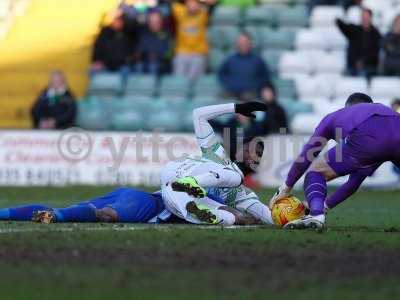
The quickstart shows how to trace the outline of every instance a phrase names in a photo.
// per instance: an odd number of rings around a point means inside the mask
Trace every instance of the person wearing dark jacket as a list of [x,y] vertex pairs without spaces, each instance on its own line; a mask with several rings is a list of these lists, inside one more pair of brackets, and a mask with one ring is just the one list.
[[110,25],[103,27],[95,42],[92,58],[91,71],[93,73],[104,71],[120,71],[124,68],[128,68],[129,63],[133,55],[135,44],[134,34],[125,26],[125,22],[121,11],[116,11],[112,21]]
[[168,55],[170,51],[170,35],[163,28],[163,19],[161,13],[155,10],[149,13],[147,19],[147,27],[143,29],[140,35],[136,53],[135,55],[137,60],[136,67],[137,71],[140,72],[158,74],[166,71],[168,63]]
[[392,30],[388,33],[384,39],[383,44],[383,48],[385,55],[383,66],[384,70],[384,74],[390,76],[400,76],[400,14],[395,19],[393,23]]
[[54,71],[51,75],[48,86],[39,96],[32,108],[31,112],[34,128],[41,129],[64,129],[73,126],[76,117],[77,109],[75,99],[68,87],[64,76],[61,71]]
[[263,136],[263,135],[285,133],[285,134],[289,132],[289,128],[285,111],[280,105],[277,100],[277,96],[275,88],[271,84],[266,84],[261,91],[261,98],[266,104],[268,108],[263,117],[261,121],[257,121],[252,127],[253,134]]
[[372,76],[376,74],[379,61],[379,54],[381,38],[381,35],[377,28],[372,23],[372,11],[368,9],[362,9],[361,25],[349,24],[340,19],[336,19],[336,23],[341,32],[345,35],[349,42],[347,53],[347,63],[348,73],[353,76],[362,76],[364,75],[368,77]]
[[261,87],[264,82],[270,82],[270,75],[268,67],[261,57],[252,52],[252,42],[251,38],[248,34],[243,32],[237,37],[237,52],[227,58],[220,68],[218,75],[221,84],[227,97],[234,97],[240,100],[251,100],[258,96]]

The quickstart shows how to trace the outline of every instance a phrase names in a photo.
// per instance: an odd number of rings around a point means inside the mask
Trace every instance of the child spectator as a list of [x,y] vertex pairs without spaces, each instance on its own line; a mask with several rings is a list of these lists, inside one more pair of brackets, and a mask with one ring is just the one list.
[[75,98],[69,89],[64,74],[60,71],[55,71],[51,74],[48,86],[39,96],[34,105],[31,112],[34,128],[43,129],[64,129],[73,126],[77,112]]

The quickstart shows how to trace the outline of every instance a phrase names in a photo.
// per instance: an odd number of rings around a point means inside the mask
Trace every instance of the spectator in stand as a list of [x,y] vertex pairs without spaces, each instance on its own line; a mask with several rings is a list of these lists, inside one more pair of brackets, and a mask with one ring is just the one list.
[[368,78],[377,73],[377,69],[379,62],[379,56],[381,36],[378,30],[372,23],[372,18],[373,14],[371,10],[363,8],[361,16],[361,25],[347,24],[343,20],[337,19],[336,22],[340,30],[345,36],[349,42],[347,53],[347,65],[348,73],[353,76],[365,76]]
[[124,20],[121,10],[115,11],[110,25],[103,27],[95,42],[91,67],[90,69],[92,74],[103,71],[119,71],[124,73],[128,72],[131,59],[133,54],[135,43],[134,35],[129,31],[127,31],[124,25]]
[[77,109],[75,99],[67,84],[64,74],[60,71],[54,71],[51,75],[47,88],[40,94],[32,108],[31,112],[34,128],[43,129],[62,129],[70,127],[74,125]]
[[285,111],[279,104],[277,100],[277,94],[275,89],[272,85],[268,84],[264,85],[261,91],[261,99],[265,102],[268,107],[267,113],[265,112],[261,121],[258,121],[253,125],[252,132],[257,135],[263,135],[283,133],[288,133],[289,131],[287,119]]
[[391,30],[386,36],[383,41],[383,48],[385,56],[383,66],[384,70],[384,74],[390,76],[400,76],[400,14],[395,19]]
[[[172,13],[175,25],[176,37],[175,57],[174,58],[173,65],[174,73],[180,75],[186,76],[193,80],[205,72],[208,51],[207,30],[209,11],[215,1],[210,0],[201,2],[197,0],[185,0],[185,3],[175,2],[172,5]],[[208,8],[204,6],[208,4]]]
[[147,27],[140,33],[136,54],[135,54],[137,62],[135,68],[137,72],[142,72],[146,73],[159,74],[165,72],[168,66],[168,56],[170,53],[170,37],[167,31],[163,30],[163,18],[160,12],[155,9],[148,14],[147,23]]
[[218,75],[226,97],[233,97],[243,101],[252,100],[258,96],[263,83],[270,82],[270,73],[266,64],[260,56],[256,55],[253,51],[252,41],[250,35],[244,32],[241,32],[237,39],[237,51],[226,59],[222,64],[219,70]]

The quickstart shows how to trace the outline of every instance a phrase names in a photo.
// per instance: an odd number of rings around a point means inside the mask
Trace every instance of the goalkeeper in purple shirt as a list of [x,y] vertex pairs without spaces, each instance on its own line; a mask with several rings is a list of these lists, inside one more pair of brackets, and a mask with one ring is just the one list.
[[[374,104],[370,96],[360,93],[355,93],[349,97],[344,108],[327,115],[316,128],[314,133],[304,147],[301,153],[292,165],[285,182],[270,201],[270,207],[277,200],[288,196],[296,182],[305,174],[304,185],[305,196],[310,210],[310,214],[301,219],[290,222],[284,227],[292,229],[313,228],[322,228],[325,223],[325,212],[341,203],[353,194],[367,177],[372,175],[381,164],[387,161],[392,161],[396,166],[400,166],[400,114],[381,104]],[[327,198],[327,182],[340,176],[350,175],[348,181],[340,187],[331,195]],[[327,143],[331,138],[339,143],[323,155],[318,156]]]

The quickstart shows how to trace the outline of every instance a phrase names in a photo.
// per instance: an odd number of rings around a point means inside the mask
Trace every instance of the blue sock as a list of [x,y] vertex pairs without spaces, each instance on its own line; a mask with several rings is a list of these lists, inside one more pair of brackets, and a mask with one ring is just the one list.
[[97,219],[95,210],[92,206],[88,205],[74,205],[66,208],[62,208],[54,209],[55,215],[56,213],[57,222],[96,222]]
[[27,205],[25,206],[21,206],[17,207],[0,209],[0,220],[5,220],[24,221],[29,221],[32,219],[32,215],[34,211],[51,209],[47,206],[41,205]]
[[319,215],[324,213],[324,202],[326,198],[327,194],[327,186],[326,181],[323,175],[319,172],[311,171],[306,174],[304,182],[304,189],[305,195],[309,205],[310,210],[310,214],[314,216]]

